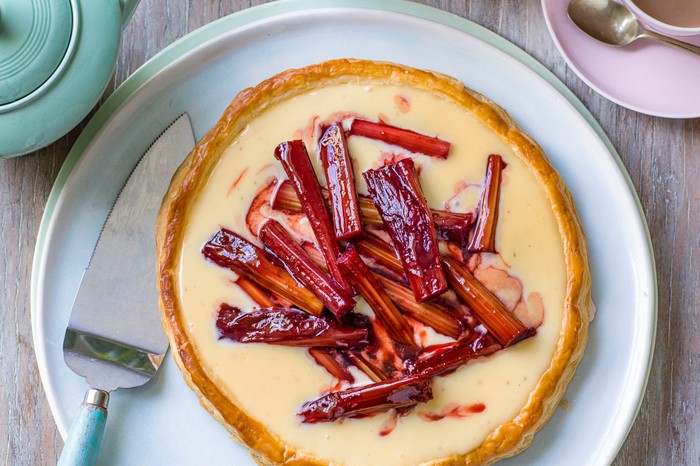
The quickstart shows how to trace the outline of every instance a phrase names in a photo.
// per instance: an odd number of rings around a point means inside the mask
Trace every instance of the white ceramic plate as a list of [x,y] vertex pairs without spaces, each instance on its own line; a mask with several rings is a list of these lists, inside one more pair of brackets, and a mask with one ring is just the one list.
[[[588,349],[566,396],[568,409],[559,409],[526,452],[503,464],[608,464],[613,460],[636,415],[646,382],[656,323],[655,272],[646,225],[637,199],[617,154],[588,112],[553,75],[515,46],[477,25],[441,11],[402,1],[305,0],[264,5],[217,21],[171,46],[133,75],[100,109],[76,144],[55,184],[40,231],[33,274],[32,312],[34,341],[43,383],[61,434],[65,435],[87,385],[64,365],[61,348],[65,326],[83,271],[113,200],[136,160],[161,131],[185,110],[190,114],[198,139],[218,118],[229,101],[240,90],[285,69],[337,57],[357,57],[390,61],[436,70],[458,78],[501,104],[543,147],[572,190],[589,240],[597,315],[591,327]],[[114,392],[102,453],[103,464],[126,465],[149,464],[253,464],[252,460],[200,406],[169,356],[154,381],[141,388]]]

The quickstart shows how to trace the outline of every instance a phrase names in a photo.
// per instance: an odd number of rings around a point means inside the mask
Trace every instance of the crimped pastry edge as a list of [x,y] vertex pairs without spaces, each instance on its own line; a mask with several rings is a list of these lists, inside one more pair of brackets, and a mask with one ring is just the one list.
[[187,337],[182,317],[178,285],[180,251],[190,209],[200,189],[218,162],[223,152],[252,119],[277,103],[316,88],[345,83],[381,83],[406,84],[446,96],[474,114],[501,137],[528,166],[544,188],[549,199],[563,239],[567,276],[567,287],[560,333],[553,357],[525,405],[514,419],[494,429],[478,447],[467,453],[428,461],[421,465],[487,465],[516,454],[529,446],[535,434],[551,417],[560,401],[585,349],[591,303],[590,294],[591,283],[585,237],[576,212],[572,196],[538,144],[520,129],[506,111],[487,98],[448,76],[391,63],[352,59],[339,59],[285,71],[239,93],[213,128],[202,138],[175,173],[163,201],[156,223],[156,244],[159,299],[163,324],[171,344],[173,356],[190,388],[196,393],[203,407],[227,428],[233,438],[247,448],[255,461],[262,465],[329,465],[333,463],[290,446],[228,399],[209,377],[198,358],[196,349]]

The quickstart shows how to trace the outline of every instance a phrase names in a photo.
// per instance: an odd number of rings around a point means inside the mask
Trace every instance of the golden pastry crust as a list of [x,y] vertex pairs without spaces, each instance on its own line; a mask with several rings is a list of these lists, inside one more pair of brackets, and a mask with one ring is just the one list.
[[203,406],[230,431],[233,438],[248,448],[257,463],[265,465],[329,465],[329,461],[295,449],[267,430],[265,425],[249,416],[226,396],[209,377],[186,333],[179,295],[179,260],[189,213],[198,193],[226,149],[244,129],[249,121],[277,103],[316,88],[345,83],[386,83],[410,85],[445,96],[474,114],[513,148],[515,154],[525,162],[545,190],[556,218],[563,241],[566,265],[567,285],[560,335],[550,364],[522,409],[515,418],[492,431],[479,447],[469,452],[426,462],[431,465],[487,465],[520,452],[531,443],[534,435],[550,418],[561,399],[585,348],[590,308],[590,277],[585,240],[571,195],[537,143],[520,129],[504,110],[485,97],[467,88],[460,82],[448,76],[389,63],[349,59],[341,59],[286,71],[238,94],[218,122],[196,146],[176,172],[162,206],[156,223],[157,270],[159,294],[164,326],[170,340],[173,355],[189,386],[194,390]]

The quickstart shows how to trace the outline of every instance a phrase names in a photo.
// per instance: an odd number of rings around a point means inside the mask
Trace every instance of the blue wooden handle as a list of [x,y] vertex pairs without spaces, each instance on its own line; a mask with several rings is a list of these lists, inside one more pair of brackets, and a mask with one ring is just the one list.
[[[57,466],[92,466],[96,463],[106,423],[108,394],[106,392],[90,389],[86,395],[86,401],[81,405],[80,410],[73,422],[60,457]],[[98,395],[104,395],[107,399],[103,402],[98,402],[94,404],[87,399],[94,394],[99,391]]]

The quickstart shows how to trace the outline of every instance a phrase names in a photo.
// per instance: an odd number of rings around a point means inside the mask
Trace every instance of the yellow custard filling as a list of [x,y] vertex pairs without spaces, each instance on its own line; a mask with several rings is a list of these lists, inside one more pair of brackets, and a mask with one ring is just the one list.
[[[566,268],[562,238],[545,191],[528,168],[505,143],[476,117],[446,98],[407,86],[342,84],[308,92],[276,104],[254,119],[229,147],[199,193],[191,209],[182,248],[179,273],[183,321],[189,338],[208,376],[228,398],[289,445],[313,455],[346,465],[407,465],[467,452],[479,446],[492,430],[516,417],[549,365],[560,333],[566,288]],[[274,157],[274,148],[281,142],[303,136],[320,180],[325,180],[315,150],[310,122],[329,119],[341,111],[375,120],[380,117],[390,124],[439,137],[453,144],[447,161],[413,154],[429,207],[464,212],[474,211],[481,190],[488,154],[499,153],[507,164],[503,177],[496,243],[499,254],[482,254],[480,269],[487,279],[490,271],[505,271],[522,283],[522,299],[532,309],[545,309],[536,336],[486,358],[470,363],[449,375],[433,379],[434,399],[401,418],[389,435],[379,435],[392,413],[331,423],[303,424],[296,414],[302,405],[326,392],[336,381],[308,355],[307,349],[254,344],[240,344],[219,340],[215,324],[218,307],[223,301],[248,310],[255,305],[234,282],[235,274],[206,261],[199,251],[204,243],[223,226],[259,244],[246,225],[246,214],[255,195],[273,179],[286,179],[285,171]],[[348,146],[354,165],[358,193],[368,192],[360,174],[368,168],[375,168],[391,153],[402,154],[407,152],[367,138],[349,137]],[[428,422],[421,413],[440,413],[452,406],[482,405],[484,410]],[[446,337],[429,332],[431,341],[446,341]],[[358,296],[360,309],[367,306]],[[358,375],[358,383],[368,382]]]

